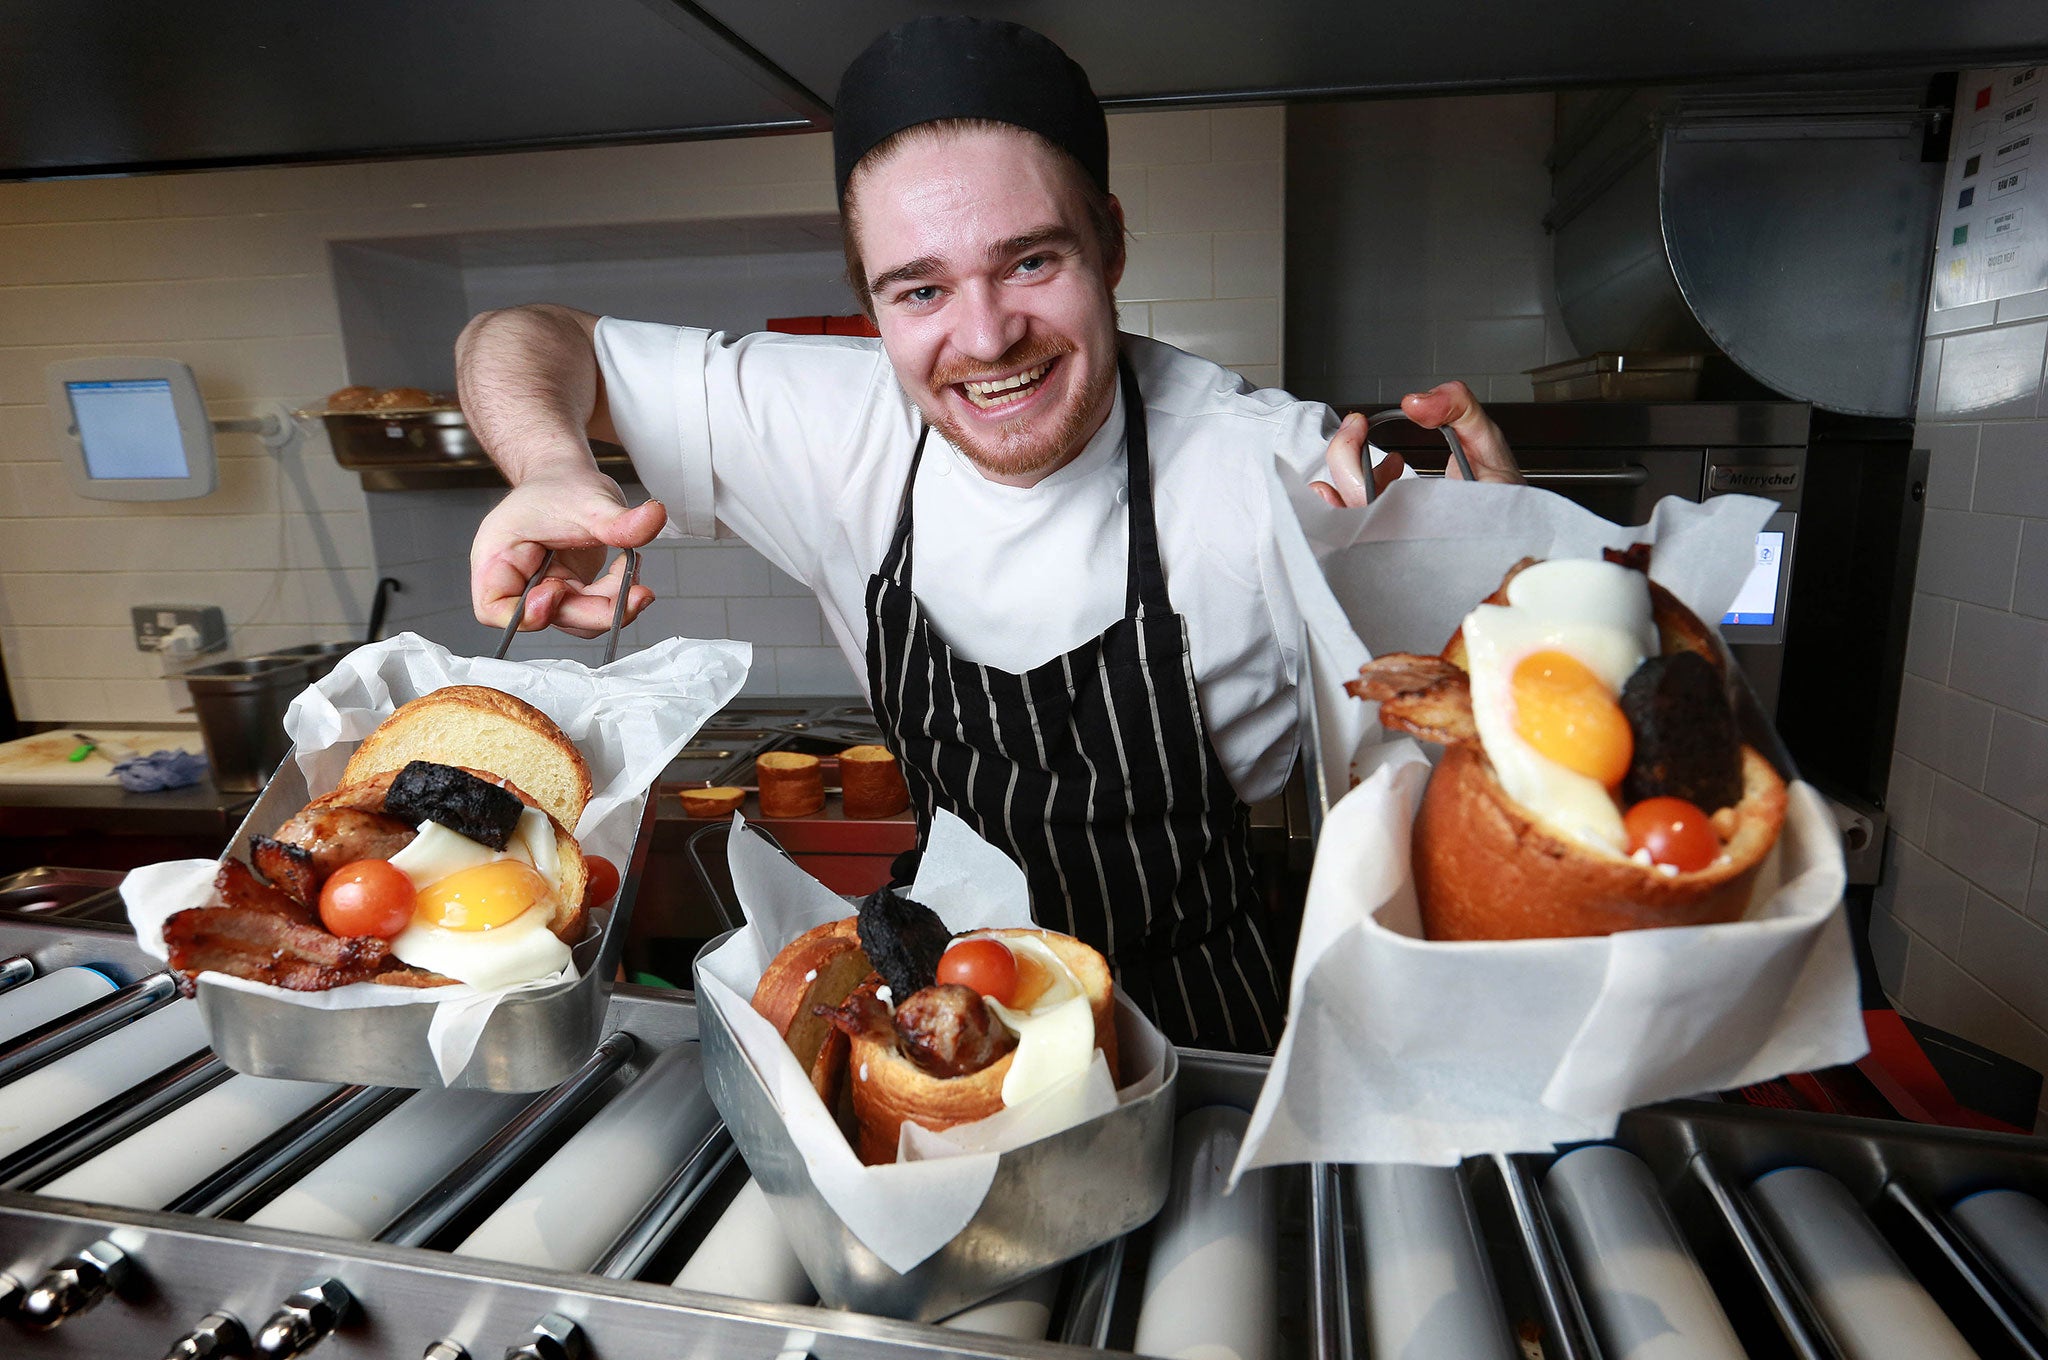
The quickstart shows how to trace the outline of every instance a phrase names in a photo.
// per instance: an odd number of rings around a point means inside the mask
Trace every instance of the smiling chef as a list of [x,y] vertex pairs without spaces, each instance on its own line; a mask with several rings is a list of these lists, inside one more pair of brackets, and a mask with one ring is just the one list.
[[[1271,1049],[1282,1025],[1284,985],[1247,849],[1247,804],[1279,792],[1296,757],[1303,620],[1297,592],[1322,591],[1280,479],[1290,465],[1332,504],[1363,504],[1364,421],[1266,389],[1166,344],[1118,332],[1114,292],[1125,265],[1123,210],[1108,189],[1107,121],[1082,69],[1042,35],[1009,23],[949,16],[907,22],[878,39],[850,65],[838,94],[833,137],[850,279],[882,339],[716,333],[532,306],[478,316],[457,343],[462,407],[514,490],[482,523],[471,556],[476,616],[501,627],[547,546],[565,550],[529,599],[524,624],[593,636],[608,626],[620,570],[595,577],[606,545],[644,545],[667,525],[708,537],[716,518],[816,593],[905,771],[922,827],[945,807],[1023,865],[1037,918],[1104,951],[1126,990],[1177,1044],[1247,1051]],[[1461,383],[1404,400],[1416,423],[1456,427],[1481,478],[1520,480],[1502,437]],[[632,508],[593,462],[586,434],[622,442],[657,500]],[[630,613],[653,598],[635,585]]]

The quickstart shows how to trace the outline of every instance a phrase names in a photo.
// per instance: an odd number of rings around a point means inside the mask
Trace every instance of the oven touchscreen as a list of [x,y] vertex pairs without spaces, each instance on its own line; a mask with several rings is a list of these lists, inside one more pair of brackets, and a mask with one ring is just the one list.
[[1771,627],[1777,623],[1787,534],[1781,530],[1766,529],[1757,534],[1754,564],[1722,621],[1723,626]]

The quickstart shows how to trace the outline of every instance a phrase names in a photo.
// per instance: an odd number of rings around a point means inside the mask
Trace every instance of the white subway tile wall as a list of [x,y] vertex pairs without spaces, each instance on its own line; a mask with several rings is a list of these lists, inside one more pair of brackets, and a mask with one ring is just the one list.
[[[319,429],[278,459],[248,435],[219,435],[220,490],[203,500],[153,504],[89,501],[71,495],[51,447],[42,370],[55,359],[145,353],[191,364],[213,417],[239,417],[309,401],[348,382],[327,248],[330,241],[587,224],[816,214],[834,209],[828,138],[800,136],[359,165],[279,168],[154,177],[0,185],[0,650],[17,713],[30,721],[169,720],[180,692],[131,640],[129,609],[136,604],[219,604],[235,651],[362,635],[378,577],[395,578],[385,633],[411,628],[461,651],[489,651],[497,639],[469,614],[466,550],[492,494],[460,491],[369,493],[332,459]],[[1285,113],[1276,107],[1112,115],[1112,181],[1133,232],[1121,312],[1125,328],[1187,344],[1266,386],[1281,382]],[[663,600],[625,635],[627,648],[675,635],[740,637],[756,644],[749,694],[859,694],[857,677],[838,652],[808,591],[740,543],[664,544],[646,553],[642,576]],[[516,641],[512,655],[598,659],[602,645],[555,634]]]
[[1573,355],[1555,302],[1550,243],[1541,224],[1551,197],[1546,157],[1552,141],[1555,97],[1539,94],[1302,105],[1288,112],[1287,316],[1288,387],[1304,395],[1338,402],[1391,404],[1401,396],[1458,377],[1485,401],[1527,401],[1533,394],[1526,370]]
[[1885,877],[1877,892],[1871,935],[1882,985],[1903,1011],[2048,1072],[2048,620],[2048,406],[2043,400],[2048,335],[2048,290],[1929,314],[1927,360],[1916,441],[1931,452],[1926,514],[1889,795],[1891,820]]

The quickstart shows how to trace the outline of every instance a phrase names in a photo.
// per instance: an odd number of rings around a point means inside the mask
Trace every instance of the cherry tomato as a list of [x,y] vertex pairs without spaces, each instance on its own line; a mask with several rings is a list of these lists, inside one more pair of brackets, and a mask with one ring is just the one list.
[[383,860],[359,860],[342,866],[328,878],[320,893],[319,916],[329,931],[338,936],[375,936],[388,939],[397,936],[413,918],[416,892],[406,873]]
[[612,899],[619,889],[621,878],[618,868],[608,858],[592,855],[585,858],[588,875],[585,897],[585,906],[592,908],[604,905]]
[[1708,815],[1691,802],[1673,797],[1655,797],[1641,801],[1626,811],[1623,819],[1631,851],[1646,848],[1653,863],[1672,866],[1686,873],[1708,867],[1721,852],[1721,843]]
[[1007,1005],[1011,1003],[1016,993],[1018,974],[1016,958],[1007,946],[997,939],[986,937],[973,937],[954,942],[945,952],[937,966],[937,982],[965,985],[983,996]]

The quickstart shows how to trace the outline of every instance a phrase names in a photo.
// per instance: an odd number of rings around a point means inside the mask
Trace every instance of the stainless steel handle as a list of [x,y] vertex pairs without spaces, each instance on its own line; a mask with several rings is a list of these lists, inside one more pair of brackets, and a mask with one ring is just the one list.
[[[1649,471],[1635,464],[1625,468],[1613,469],[1571,469],[1521,470],[1525,481],[1531,484],[1543,484],[1581,488],[1597,486],[1640,487],[1649,481]],[[1412,469],[1418,477],[1442,477],[1444,473],[1428,469]]]
[[1126,1238],[1120,1237],[1091,1251],[1069,1268],[1078,1273],[1070,1278],[1072,1299],[1058,1339],[1066,1345],[1105,1348],[1112,1324],[1125,1253]]
[[1552,484],[1578,487],[1593,486],[1639,487],[1647,483],[1650,475],[1647,468],[1632,464],[1619,468],[1602,469],[1594,468],[1546,469],[1542,470],[1521,469],[1524,477],[1531,484]]
[[2008,1291],[1998,1271],[1946,1217],[1934,1212],[1904,1185],[1894,1179],[1885,1185],[1882,1196],[1897,1206],[1931,1243],[1956,1276],[1996,1322],[2015,1354],[2029,1360],[2042,1360],[2047,1331],[2029,1313],[2024,1303]]
[[723,1123],[713,1128],[685,1160],[661,1192],[599,1258],[591,1273],[605,1279],[632,1279],[683,1222],[737,1154]]
[[1337,1360],[1351,1353],[1343,1338],[1342,1315],[1347,1312],[1342,1257],[1342,1231],[1337,1185],[1338,1167],[1326,1164],[1311,1164],[1307,1169],[1309,1180],[1309,1303],[1311,1339],[1310,1354],[1320,1360]]
[[98,1035],[173,1000],[177,990],[176,979],[167,971],[147,976],[70,1015],[59,1017],[0,1049],[0,1084],[25,1072],[86,1043]]
[[1563,1255],[1527,1164],[1510,1154],[1493,1154],[1492,1160],[1501,1179],[1551,1343],[1545,1350],[1563,1360],[1597,1360],[1599,1353],[1576,1290],[1565,1267]]
[[604,1039],[578,1072],[531,1104],[377,1236],[377,1241],[405,1246],[423,1246],[475,1198],[486,1191],[554,1128],[596,1093],[633,1054],[638,1042],[626,1031],[616,1031]]
[[0,991],[4,991],[30,980],[35,974],[35,968],[32,961],[26,956],[12,956],[0,962]]
[[181,1062],[167,1068],[0,1160],[0,1189],[34,1189],[86,1161],[156,1117],[231,1078],[233,1074],[209,1049],[201,1049]]
[[166,1206],[164,1211],[210,1217],[225,1214],[240,1202],[265,1195],[288,1184],[359,1131],[413,1095],[409,1090],[378,1087],[351,1086],[335,1091]]
[[354,1303],[353,1296],[340,1281],[330,1277],[309,1283],[286,1299],[257,1335],[253,1352],[264,1360],[289,1360],[305,1353],[329,1336],[339,1325]]
[[87,1311],[120,1286],[133,1268],[126,1254],[104,1238],[54,1266],[23,1298],[16,1316],[25,1325],[38,1330],[51,1330],[68,1318]]
[[225,1360],[229,1357],[247,1356],[249,1349],[249,1339],[243,1325],[231,1314],[216,1312],[203,1317],[192,1331],[177,1340],[166,1353],[164,1360]]
[[1689,1161],[1690,1170],[1721,1219],[1762,1292],[1767,1309],[1797,1360],[1830,1360],[1843,1354],[1833,1343],[1810,1300],[1778,1252],[1775,1243],[1761,1230],[1745,1200],[1726,1183],[1704,1155],[1696,1154]]
[[582,1328],[575,1321],[560,1314],[550,1313],[535,1324],[532,1336],[524,1343],[507,1349],[504,1360],[582,1360],[588,1351]]

